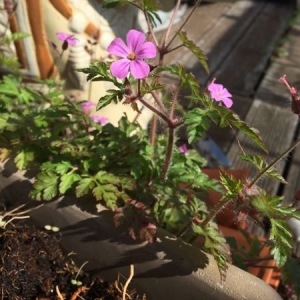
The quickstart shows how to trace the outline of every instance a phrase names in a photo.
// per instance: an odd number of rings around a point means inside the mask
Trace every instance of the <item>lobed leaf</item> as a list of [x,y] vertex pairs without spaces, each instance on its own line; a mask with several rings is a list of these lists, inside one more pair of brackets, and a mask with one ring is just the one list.
[[164,71],[162,72],[167,72],[172,74],[178,76],[178,77],[180,81],[180,86],[185,88],[189,88],[191,91],[191,98],[200,96],[199,95],[199,89],[200,87],[198,82],[194,76],[191,72],[187,72],[184,67],[178,64],[171,64],[173,65],[168,65],[159,67],[154,70],[158,73]]
[[217,263],[222,280],[226,280],[226,274],[228,267],[228,265],[231,261],[231,255],[229,246],[226,240],[221,232],[215,223],[210,222],[204,228],[197,225],[193,224],[193,231],[203,237],[204,237],[204,248],[208,253],[212,254],[215,259]]
[[59,191],[61,194],[65,194],[74,184],[76,182],[80,181],[81,177],[79,174],[73,173],[70,172],[70,173],[63,174],[60,179],[59,190]]
[[230,198],[231,197],[235,198],[241,192],[243,185],[242,181],[240,180],[235,179],[234,177],[226,173],[227,172],[223,169],[220,169],[220,180],[224,187],[226,191],[226,198]]
[[207,73],[209,73],[209,69],[206,56],[203,52],[201,48],[196,45],[193,41],[188,39],[187,34],[185,31],[182,31],[177,34],[183,43],[183,45],[191,51],[198,59],[200,63]]
[[116,202],[118,198],[118,191],[117,187],[112,184],[99,184],[91,191],[96,199],[96,200],[100,200],[105,202],[106,206],[113,210],[116,209]]
[[184,120],[187,127],[188,137],[188,141],[191,145],[197,141],[205,135],[211,124],[209,116],[209,111],[198,108],[194,108],[194,109],[187,111],[184,117]]
[[290,229],[286,222],[282,220],[271,219],[271,225],[272,225],[270,233],[270,239],[274,241],[274,245],[272,247],[271,251],[278,266],[279,267],[283,267],[286,262],[288,257],[291,255],[292,241],[292,234]]
[[93,178],[89,177],[85,178],[84,178],[78,181],[78,183],[76,187],[76,195],[77,197],[81,197],[86,195],[94,188],[96,184]]
[[[268,166],[267,162],[265,160],[262,156],[258,155],[254,155],[242,154],[240,157],[245,161],[249,162],[254,165],[257,169],[261,171],[267,168]],[[267,170],[266,170],[265,174],[272,178],[277,180],[285,184],[287,183],[285,180],[278,172],[274,167],[272,167]]]
[[253,141],[261,148],[266,152],[268,152],[267,148],[259,134],[259,132],[257,129],[250,127],[243,121],[239,118],[239,116],[232,111],[222,106],[216,105],[215,106],[216,112],[218,112],[219,118],[219,124],[221,127],[225,127],[230,126],[238,129],[248,136]]
[[299,218],[300,214],[297,212],[295,208],[287,206],[282,205],[282,197],[276,196],[267,195],[266,193],[262,192],[258,196],[253,198],[252,200],[252,204],[257,210],[271,219],[279,219],[284,220],[288,217],[294,217]]
[[119,90],[115,90],[109,89],[111,90],[107,90],[106,95],[100,98],[96,109],[99,110],[110,104],[112,102],[116,103],[116,104],[123,99],[124,93],[123,91]]
[[35,156],[33,151],[26,151],[26,149],[20,151],[16,156],[14,160],[16,165],[19,170],[23,170],[27,168],[30,163],[33,162]]
[[77,69],[77,71],[82,72],[87,75],[87,80],[96,81],[106,81],[111,82],[116,86],[121,89],[123,88],[123,83],[119,82],[111,73],[109,70],[110,62],[99,62],[97,63],[89,66],[89,67]]
[[33,185],[34,189],[33,193],[31,193],[31,196],[37,200],[51,200],[57,196],[58,194],[58,186],[59,178],[54,172],[48,171],[49,172],[43,171],[45,172],[41,172],[37,175],[36,180]]
[[9,42],[14,42],[18,40],[23,39],[32,35],[29,34],[24,32],[15,32],[8,35],[4,35],[6,36],[2,37],[2,43],[7,44],[11,43]]

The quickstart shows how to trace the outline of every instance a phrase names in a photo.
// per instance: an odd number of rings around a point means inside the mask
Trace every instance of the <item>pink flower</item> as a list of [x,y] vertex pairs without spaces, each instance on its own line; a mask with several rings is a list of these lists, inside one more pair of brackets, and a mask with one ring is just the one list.
[[112,75],[120,79],[125,78],[129,72],[131,73],[134,78],[139,79],[145,78],[150,72],[150,68],[148,64],[143,60],[149,58],[154,58],[156,55],[156,49],[155,45],[151,42],[146,42],[146,37],[143,33],[136,30],[129,30],[126,37],[127,46],[122,39],[118,38],[114,39],[108,47],[107,51],[111,54],[120,57],[120,59],[112,63],[110,68]]
[[179,148],[178,148],[180,153],[186,154],[188,150],[188,149],[186,144],[181,144],[183,145],[179,146]]
[[85,114],[89,114],[90,111],[92,107],[96,106],[96,104],[90,100],[86,101],[82,103],[80,104],[82,105],[80,105],[82,109]]
[[291,105],[292,112],[296,114],[300,117],[300,96],[297,89],[293,86],[289,84],[286,78],[286,75],[284,75],[278,80],[280,81],[285,84],[285,85],[289,91],[289,94],[290,92],[292,102]]
[[280,77],[279,81],[285,84],[285,85],[288,89],[290,93],[292,96],[297,94],[297,91],[295,87],[291,86],[288,82],[286,78],[286,74],[285,74],[281,77]]
[[65,43],[66,43],[71,46],[73,46],[77,44],[78,40],[71,34],[61,32],[57,32],[56,35],[56,36],[59,40],[64,42]]
[[108,122],[109,124],[109,122],[108,118],[107,118],[103,116],[97,115],[93,115],[92,117],[91,115],[91,119],[95,122],[98,123],[103,126],[107,124]]
[[232,96],[228,91],[223,85],[214,83],[214,80],[209,84],[208,89],[210,93],[211,98],[215,100],[216,101],[222,101],[227,108],[229,108],[231,107],[233,103],[232,99],[230,99]]

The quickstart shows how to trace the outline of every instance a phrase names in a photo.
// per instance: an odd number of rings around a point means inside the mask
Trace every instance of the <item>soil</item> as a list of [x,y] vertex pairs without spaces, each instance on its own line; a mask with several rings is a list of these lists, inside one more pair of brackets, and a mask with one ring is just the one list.
[[[48,300],[53,299],[58,300],[68,299],[73,300],[78,299],[93,300],[98,299],[105,300],[118,299],[122,299],[122,287],[119,282],[109,283],[104,281],[97,277],[92,277],[88,274],[83,272],[78,272],[79,268],[75,266],[70,255],[64,253],[59,244],[60,233],[49,233],[48,231],[35,228],[28,220],[20,220],[7,225],[5,229],[0,229],[0,270],[1,274],[0,281],[0,299],[18,300],[21,299]],[[132,293],[130,299],[146,299]],[[78,285],[70,283],[73,280],[80,281]]]

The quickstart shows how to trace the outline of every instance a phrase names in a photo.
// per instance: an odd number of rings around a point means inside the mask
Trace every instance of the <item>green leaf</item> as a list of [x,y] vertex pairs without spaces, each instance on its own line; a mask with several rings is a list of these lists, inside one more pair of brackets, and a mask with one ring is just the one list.
[[[244,160],[251,163],[252,164],[259,170],[261,171],[267,168],[268,166],[267,162],[265,160],[262,156],[258,155],[254,155],[242,154],[241,157]],[[278,172],[273,166],[266,171],[265,175],[267,175],[272,178],[277,180],[285,184],[287,183],[285,180]]]
[[34,152],[30,151],[23,150],[17,154],[14,160],[18,169],[21,170],[27,169],[25,168],[28,167],[29,163],[31,163],[34,159]]
[[124,88],[123,87],[123,83],[119,82],[111,73],[109,70],[109,65],[110,67],[111,62],[99,62],[90,66],[86,68],[77,69],[77,71],[82,72],[88,75],[86,80],[99,81],[106,81],[111,82],[120,89]]
[[215,108],[218,113],[219,117],[219,124],[221,127],[225,127],[229,126],[234,127],[238,129],[247,135],[253,141],[266,152],[268,152],[268,151],[262,139],[259,134],[259,132],[257,129],[250,127],[243,121],[239,118],[239,116],[232,111],[222,106],[216,104],[214,108]]
[[105,8],[114,8],[118,6],[119,5],[121,1],[119,0],[103,0],[102,3],[102,7]]
[[198,59],[200,63],[203,67],[208,74],[209,72],[209,70],[207,62],[207,58],[205,54],[203,52],[193,41],[188,39],[187,34],[185,31],[182,31],[177,34],[183,43],[183,45],[189,49]]
[[243,186],[243,184],[241,180],[238,180],[236,179],[232,176],[226,173],[227,172],[223,169],[220,169],[220,180],[224,187],[226,191],[225,196],[227,198],[235,198],[241,193]]
[[288,217],[294,217],[298,218],[300,216],[299,215],[295,208],[288,206],[284,206],[282,203],[282,197],[276,196],[267,195],[265,192],[261,191],[261,193],[257,196],[252,198],[252,205],[260,212],[264,215],[268,216],[271,219],[280,219],[284,220]]
[[59,179],[57,175],[53,172],[44,172],[46,171],[39,173],[36,178],[36,180],[33,186],[35,190],[36,191],[31,194],[35,199],[39,200],[43,200],[41,199],[47,200],[51,200],[57,196],[58,194],[58,181]]
[[227,263],[231,263],[231,257],[229,245],[228,245],[226,240],[221,232],[218,228],[216,224],[211,222],[204,227],[204,228],[197,225],[193,223],[193,231],[197,234],[201,235],[204,239],[204,248],[208,253],[212,254],[216,261],[218,266],[221,277],[224,281],[226,278],[226,274],[228,267]]
[[81,179],[80,175],[79,175],[75,173],[69,173],[62,175],[60,179],[59,190],[60,193],[63,194],[73,186],[73,184]]
[[209,128],[211,124],[211,122],[209,116],[210,112],[208,110],[204,110],[199,108],[194,108],[194,109],[187,111],[184,117],[184,120],[187,127],[188,137],[188,141],[191,145],[192,144],[202,138]]
[[55,165],[55,168],[56,172],[60,174],[61,175],[66,174],[72,167],[71,163],[68,161],[63,161]]
[[77,197],[81,197],[88,194],[95,186],[96,185],[94,179],[89,177],[90,178],[84,178],[79,181],[76,187],[76,195]]
[[100,200],[105,201],[106,205],[111,209],[114,210],[116,207],[116,202],[118,198],[118,191],[117,187],[112,184],[100,184],[94,188],[92,192],[96,200]]
[[18,59],[15,57],[0,56],[0,66],[5,66],[5,67],[10,69],[14,71],[17,71],[20,66]]
[[156,73],[164,72],[168,72],[174,75],[178,76],[178,77],[180,81],[180,86],[182,87],[189,88],[191,91],[191,97],[195,97],[199,96],[199,91],[200,87],[198,81],[190,71],[190,73],[186,72],[186,69],[178,64],[171,64],[173,65],[169,65],[158,67],[155,70]]
[[13,33],[9,35],[5,35],[2,39],[2,43],[9,44],[10,42],[14,42],[21,39],[31,36],[30,34],[22,32],[16,32],[14,33]]
[[271,219],[271,225],[272,225],[270,233],[270,239],[274,241],[274,245],[272,247],[271,251],[278,266],[278,267],[282,267],[286,263],[287,259],[291,254],[292,242],[292,234],[290,229],[286,222],[282,220],[279,220]]
[[106,93],[106,95],[100,98],[96,109],[99,110],[110,104],[112,102],[117,103],[123,99],[124,93],[123,91],[119,90],[107,90]]

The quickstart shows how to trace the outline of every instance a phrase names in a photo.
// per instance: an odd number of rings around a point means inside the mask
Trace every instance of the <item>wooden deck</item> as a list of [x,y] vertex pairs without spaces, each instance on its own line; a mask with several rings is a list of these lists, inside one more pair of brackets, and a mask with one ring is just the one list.
[[[283,74],[287,74],[289,82],[300,85],[300,56],[299,47],[300,21],[295,16],[297,10],[296,1],[250,1],[242,0],[233,2],[216,1],[200,5],[193,17],[185,27],[189,37],[195,41],[207,53],[211,73],[208,77],[201,68],[192,54],[185,50],[180,52],[178,56],[171,56],[169,61],[179,61],[192,71],[203,85],[214,77],[232,93],[234,101],[233,110],[252,127],[257,128],[270,151],[267,156],[268,162],[272,162],[276,157],[290,146],[296,138],[300,138],[298,117],[291,112],[288,92],[278,80]],[[296,190],[300,188],[300,148],[297,148],[289,159],[285,159],[279,162],[276,167],[289,183],[284,186],[273,180],[265,180],[258,183],[272,193],[284,195],[286,202],[292,202]],[[240,150],[236,141],[235,133],[230,130],[211,129],[210,135],[226,153],[232,162],[232,168],[250,167],[239,158]],[[238,138],[246,152],[255,153],[263,153],[242,134],[238,132]]]

